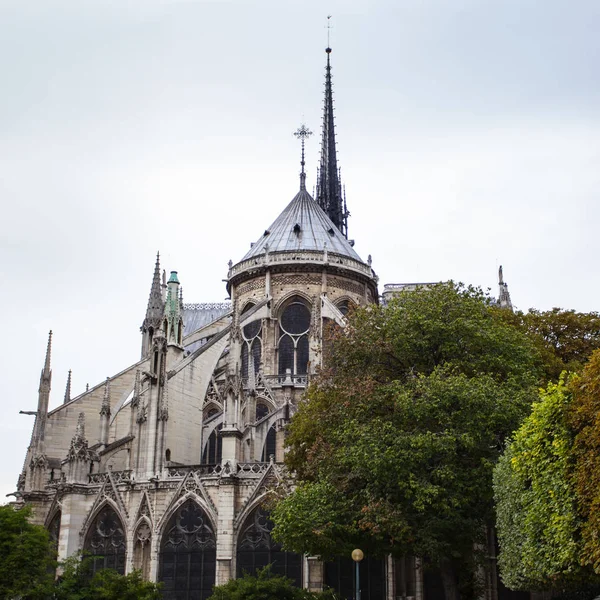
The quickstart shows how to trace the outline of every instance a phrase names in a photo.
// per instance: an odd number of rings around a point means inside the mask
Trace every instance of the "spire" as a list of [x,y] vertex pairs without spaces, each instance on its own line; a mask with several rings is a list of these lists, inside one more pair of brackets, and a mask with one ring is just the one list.
[[70,369],[69,368],[64,398],[64,402],[65,404],[69,402],[71,398],[71,390],[72,374],[72,370]]
[[498,274],[499,296],[498,303],[501,308],[506,308],[512,311],[513,308],[507,283],[504,282],[503,273],[503,269],[500,265]]
[[100,415],[104,416],[105,415],[110,416],[111,413],[110,408],[110,379],[108,376],[106,379],[103,399],[100,412]]
[[52,337],[53,333],[50,329],[48,338],[46,354],[45,358],[44,371],[46,372],[50,372],[51,357],[51,353]]
[[73,439],[74,442],[80,442],[85,439],[85,416],[84,412],[80,412],[78,418],[75,435]]
[[146,320],[159,320],[162,316],[163,305],[161,283],[160,260],[160,255],[157,253],[156,261],[147,309]]
[[141,329],[143,335],[142,346],[142,357],[144,357],[150,350],[154,333],[160,325],[164,309],[164,304],[161,281],[160,258],[159,252],[157,253],[156,260],[151,287],[146,314]]
[[335,132],[332,84],[330,58],[331,48],[327,46],[326,50],[327,56],[323,121],[320,164],[318,173],[317,192],[316,200],[343,235],[347,237],[347,213],[345,206],[337,163],[337,156]]
[[305,140],[313,134],[303,122],[293,135],[297,138],[301,140],[301,162],[300,185],[300,190],[306,191],[305,179],[306,181],[305,166]]

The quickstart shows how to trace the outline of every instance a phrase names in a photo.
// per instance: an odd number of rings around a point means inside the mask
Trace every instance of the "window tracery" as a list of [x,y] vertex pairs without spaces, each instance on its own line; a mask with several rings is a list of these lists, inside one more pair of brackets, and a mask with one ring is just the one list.
[[163,594],[164,600],[204,600],[210,596],[215,580],[216,558],[216,542],[215,535],[209,520],[205,513],[191,498],[177,509],[167,524],[161,544],[159,572],[159,581],[164,583]]
[[96,557],[92,564],[92,574],[99,570],[106,568],[113,569],[123,575],[125,571],[125,562],[126,544],[123,526],[119,517],[113,508],[107,504],[98,514],[95,518],[87,534],[84,549],[87,553]]
[[237,545],[237,578],[245,572],[253,574],[258,570],[270,564],[273,573],[291,578],[298,587],[302,586],[302,558],[299,554],[283,551],[280,544],[276,543],[271,536],[271,532],[274,526],[267,512],[259,507],[247,518],[240,532]]
[[[242,335],[243,339],[241,353],[241,365],[242,377],[246,379],[249,375],[249,366],[253,365],[255,374],[259,372],[262,355],[262,321],[258,319],[242,327]],[[250,310],[255,304],[249,303],[243,308],[242,315]]]
[[309,348],[308,335],[311,319],[311,312],[306,303],[300,297],[293,297],[287,304],[281,314],[279,321],[278,362],[278,373],[284,375],[289,370],[292,375],[299,375],[307,373],[309,357]]

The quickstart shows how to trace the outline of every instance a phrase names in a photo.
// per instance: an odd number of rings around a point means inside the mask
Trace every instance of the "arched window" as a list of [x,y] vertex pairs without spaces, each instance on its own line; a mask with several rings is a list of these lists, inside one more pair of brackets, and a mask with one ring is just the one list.
[[49,535],[54,548],[57,549],[59,540],[61,520],[61,513],[59,510],[54,516],[50,522],[48,529]]
[[293,580],[296,586],[301,587],[302,583],[302,557],[298,554],[283,551],[280,545],[271,538],[271,532],[274,526],[266,511],[259,507],[246,520],[240,531],[237,546],[237,577],[241,577],[245,571],[253,575],[258,570],[270,564],[273,573],[285,576]]
[[350,301],[346,300],[343,300],[336,304],[337,309],[345,316],[347,315],[350,309],[351,305]]
[[[249,375],[249,365],[253,364],[255,374],[259,371],[262,354],[262,342],[261,338],[262,330],[262,321],[259,319],[246,325],[242,329],[242,333],[243,339],[241,353],[241,363],[242,377],[246,379]],[[249,303],[243,308],[242,315],[250,310],[255,304]]]
[[293,374],[307,374],[309,355],[308,333],[310,326],[311,314],[309,308],[301,298],[295,297],[288,302],[280,316],[279,323],[278,358],[278,371],[280,375],[285,375],[288,369]]
[[271,456],[276,457],[276,431],[274,425],[268,431],[261,458],[261,462],[266,462],[270,461]]
[[261,402],[257,402],[256,407],[256,421],[260,420],[269,414],[269,409],[267,405]]
[[169,521],[165,530],[161,544],[159,563],[159,580],[163,585],[163,600],[204,600],[210,596],[215,582],[216,558],[216,539],[209,520],[204,512],[191,498],[185,502],[174,514]]
[[126,546],[124,529],[120,519],[115,511],[111,506],[107,505],[96,516],[87,534],[84,549],[85,553],[90,554],[96,557],[92,565],[92,574],[99,570],[106,568],[113,569],[123,575],[125,571],[125,560]]
[[[203,451],[201,463],[204,464],[209,464],[213,465],[221,462],[222,454],[222,439],[219,433],[222,427],[222,423],[214,429],[210,435]],[[206,416],[207,420],[220,412],[217,408],[211,408]]]

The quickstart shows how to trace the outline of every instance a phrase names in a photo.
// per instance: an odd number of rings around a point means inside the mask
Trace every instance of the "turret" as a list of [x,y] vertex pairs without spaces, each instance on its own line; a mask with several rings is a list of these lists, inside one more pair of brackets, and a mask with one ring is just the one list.
[[164,308],[163,329],[167,342],[167,346],[175,346],[182,347],[183,331],[183,319],[181,315],[180,283],[178,279],[176,271],[171,271],[167,286],[167,294]]
[[160,327],[164,311],[163,289],[161,284],[160,261],[159,253],[157,253],[156,260],[146,314],[141,328],[142,336],[142,342],[141,357],[143,358],[148,355],[152,348],[152,342],[157,329]]

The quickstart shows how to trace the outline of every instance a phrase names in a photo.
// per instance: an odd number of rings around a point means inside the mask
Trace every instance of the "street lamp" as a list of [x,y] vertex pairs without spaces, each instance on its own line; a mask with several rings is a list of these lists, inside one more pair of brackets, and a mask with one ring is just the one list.
[[352,558],[355,563],[356,585],[356,597],[355,595],[356,600],[361,600],[360,582],[359,569],[359,563],[363,560],[364,556],[363,550],[358,549],[352,550]]

